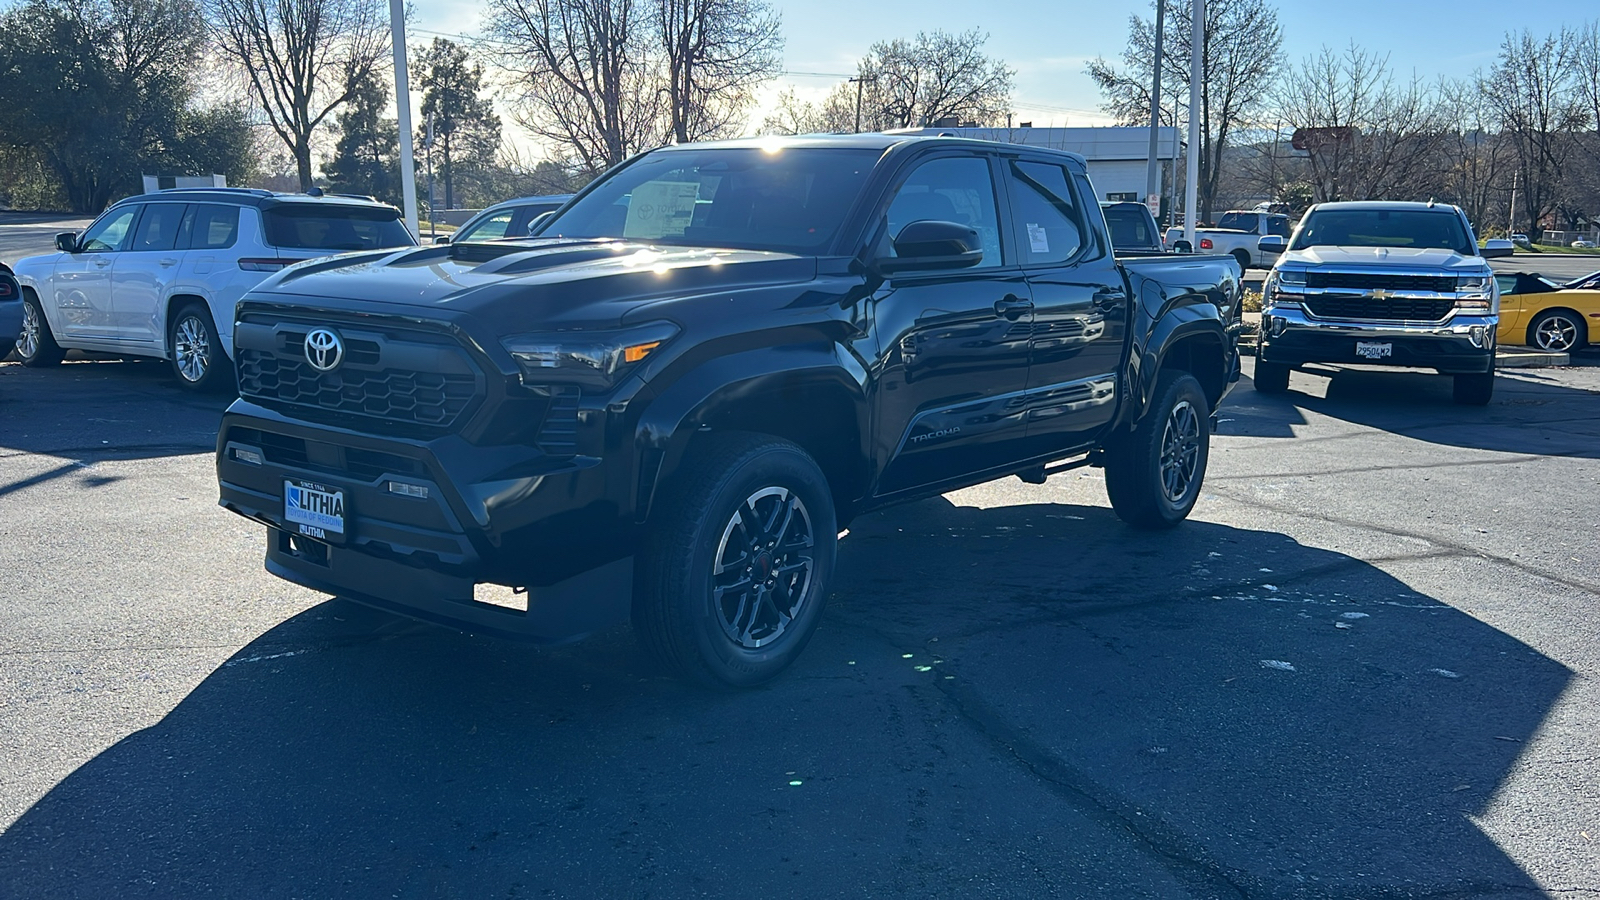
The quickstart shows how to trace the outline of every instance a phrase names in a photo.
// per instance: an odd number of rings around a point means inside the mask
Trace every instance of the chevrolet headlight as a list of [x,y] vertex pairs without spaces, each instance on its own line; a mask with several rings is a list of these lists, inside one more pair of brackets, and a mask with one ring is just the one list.
[[571,383],[597,387],[609,387],[645,360],[679,332],[673,323],[662,321],[622,330],[513,335],[501,342],[521,369],[523,384]]
[[1455,307],[1460,310],[1486,313],[1490,311],[1493,298],[1493,286],[1492,275],[1459,276],[1456,285],[1457,297]]
[[1306,276],[1304,270],[1285,270],[1273,269],[1263,283],[1263,301],[1266,306],[1298,306],[1303,297],[1303,292],[1306,282]]

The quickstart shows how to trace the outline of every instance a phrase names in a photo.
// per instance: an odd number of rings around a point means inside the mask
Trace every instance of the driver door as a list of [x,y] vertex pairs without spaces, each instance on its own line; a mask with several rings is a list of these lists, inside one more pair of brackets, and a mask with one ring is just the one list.
[[112,304],[112,272],[114,262],[129,240],[141,206],[135,204],[113,208],[91,225],[79,239],[79,251],[64,255],[56,264],[50,283],[49,299],[58,315],[51,328],[60,336],[76,342],[89,341],[114,342],[118,337]]
[[987,154],[959,152],[916,163],[897,189],[886,211],[889,237],[916,220],[952,221],[978,230],[984,258],[973,268],[895,274],[880,287],[871,301],[880,345],[875,454],[882,465],[877,494],[884,495],[932,486],[1020,459],[1026,431],[1024,396],[1028,374],[1032,305],[1028,284],[1011,251],[1003,246],[993,161]]

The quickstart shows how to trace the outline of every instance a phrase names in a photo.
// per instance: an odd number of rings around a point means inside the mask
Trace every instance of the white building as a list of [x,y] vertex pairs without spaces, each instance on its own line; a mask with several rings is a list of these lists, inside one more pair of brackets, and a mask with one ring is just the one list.
[[[1089,175],[1102,200],[1143,200],[1146,186],[1150,131],[1147,126],[1129,127],[955,127],[907,129],[900,133],[955,136],[1072,151],[1085,157]],[[1158,155],[1161,160],[1162,196],[1171,198],[1172,160],[1181,160],[1183,145],[1176,127],[1158,127]]]

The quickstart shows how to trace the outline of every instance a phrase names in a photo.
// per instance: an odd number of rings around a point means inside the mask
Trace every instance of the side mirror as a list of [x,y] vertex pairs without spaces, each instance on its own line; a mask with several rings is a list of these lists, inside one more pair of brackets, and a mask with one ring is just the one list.
[[541,213],[534,217],[529,223],[527,230],[527,235],[534,235],[550,219],[554,216],[555,212],[554,210]]
[[1287,249],[1287,240],[1281,236],[1273,235],[1261,237],[1258,241],[1258,249],[1261,253],[1276,255],[1284,253]]
[[438,235],[434,237],[433,242],[435,244],[448,244],[451,240],[451,236],[447,234],[445,235]]
[[79,252],[79,235],[75,232],[58,233],[55,237],[55,245],[61,252],[74,253]]
[[1180,238],[1173,241],[1172,252],[1176,254],[1193,254],[1193,246],[1189,241]]
[[980,237],[975,229],[955,222],[932,220],[922,220],[907,224],[894,239],[895,256],[878,260],[874,265],[879,272],[886,275],[909,271],[934,271],[967,268],[978,264],[983,258]]
[[1512,256],[1514,252],[1514,245],[1510,240],[1502,239],[1488,239],[1479,254],[1484,258],[1499,258]]

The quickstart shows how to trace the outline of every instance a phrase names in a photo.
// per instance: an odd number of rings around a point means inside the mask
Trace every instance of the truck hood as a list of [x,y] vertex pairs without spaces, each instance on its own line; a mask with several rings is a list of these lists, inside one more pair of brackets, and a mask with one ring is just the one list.
[[244,299],[305,305],[321,309],[353,309],[454,320],[463,314],[502,334],[526,329],[623,323],[629,312],[659,300],[807,281],[816,277],[816,259],[762,251],[677,247],[613,240],[529,239],[511,242],[461,243],[390,252],[346,254],[292,266],[261,283]]
[[1406,267],[1422,269],[1460,269],[1481,270],[1487,267],[1485,261],[1476,256],[1466,256],[1447,249],[1429,249],[1386,247],[1316,246],[1301,250],[1286,252],[1280,256],[1279,265],[1290,264],[1347,266],[1360,267]]

